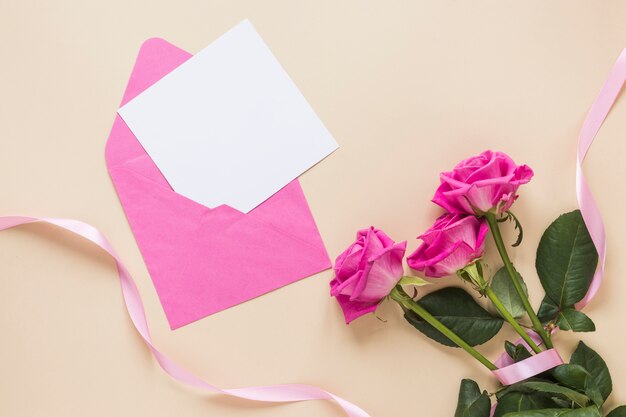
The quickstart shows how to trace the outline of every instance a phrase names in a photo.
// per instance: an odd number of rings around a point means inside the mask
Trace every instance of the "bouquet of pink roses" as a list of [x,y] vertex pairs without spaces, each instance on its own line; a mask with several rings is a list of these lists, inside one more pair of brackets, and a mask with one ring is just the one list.
[[[426,336],[446,346],[462,348],[495,375],[502,384],[495,394],[482,393],[475,381],[462,380],[455,417],[561,417],[594,417],[603,415],[603,406],[612,389],[612,381],[606,364],[596,352],[581,342],[568,363],[563,363],[551,340],[552,333],[558,329],[576,332],[587,332],[596,330],[593,321],[576,307],[588,294],[598,263],[598,254],[580,211],[576,210],[559,216],[545,231],[539,243],[536,260],[537,275],[545,291],[545,296],[537,312],[532,308],[524,281],[511,261],[500,228],[509,220],[519,233],[513,247],[522,243],[523,231],[521,223],[511,210],[520,186],[532,180],[533,172],[527,165],[517,165],[505,153],[488,151],[460,162],[452,171],[441,173],[441,183],[432,200],[446,211],[418,238],[423,241],[416,251],[407,257],[409,267],[422,273],[424,278],[404,275],[403,261],[407,242],[396,243],[382,231],[373,227],[358,231],[356,240],[336,259],[330,291],[342,308],[347,323],[375,310],[386,299],[395,301],[400,307],[407,322]],[[493,338],[506,322],[519,336],[519,340],[505,343],[505,354],[494,364],[475,348]],[[432,284],[427,280],[455,274],[468,285],[440,289],[418,298],[416,289],[411,296],[405,289]],[[492,238],[504,265],[489,277],[482,260],[488,235]],[[477,302],[468,289],[488,299],[496,314],[492,314]],[[608,417],[626,417],[626,405],[609,412]]]

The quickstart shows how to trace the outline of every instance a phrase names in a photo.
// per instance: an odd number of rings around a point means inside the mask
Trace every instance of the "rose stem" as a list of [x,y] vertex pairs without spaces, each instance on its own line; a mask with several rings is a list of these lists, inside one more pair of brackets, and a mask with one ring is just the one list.
[[533,309],[527,296],[524,291],[518,278],[517,273],[508,255],[502,236],[500,232],[498,223],[494,213],[489,212],[484,215],[487,221],[497,248],[510,278],[514,286],[522,301],[523,305],[531,320],[534,329],[539,335],[547,348],[552,348],[553,345],[549,337],[539,319]]
[[390,296],[404,308],[409,309],[415,313],[432,326],[476,359],[491,371],[498,369],[497,367],[479,352],[472,347],[432,315],[425,309],[409,297],[400,287],[396,287],[391,293]]
[[487,283],[483,277],[482,268],[479,259],[473,263],[458,271],[458,275],[464,280],[472,283],[481,294],[481,295],[485,295],[489,298],[505,320],[510,324],[523,339],[532,349],[536,353],[540,353],[541,350],[534,341],[520,325],[506,308],[497,295]]
[[490,299],[496,308],[504,318],[516,331],[522,338],[532,349],[535,353],[539,353],[542,351],[539,347],[517,322],[515,319],[502,303],[495,293],[491,288],[492,287],[487,286],[484,291],[486,296]]
[[477,288],[481,295],[486,295],[504,318],[536,353],[540,353],[541,349],[537,345],[534,340],[530,337],[513,316],[506,308],[498,296],[488,284],[483,276],[482,269],[480,261],[476,261],[457,272],[462,279],[472,283]]

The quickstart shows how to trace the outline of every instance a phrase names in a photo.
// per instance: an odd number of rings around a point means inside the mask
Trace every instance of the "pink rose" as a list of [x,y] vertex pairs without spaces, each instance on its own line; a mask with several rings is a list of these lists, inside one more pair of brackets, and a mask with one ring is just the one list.
[[414,253],[407,258],[408,263],[411,268],[422,272],[429,277],[440,277],[454,274],[483,255],[485,239],[488,231],[488,226],[485,220],[472,215],[452,214],[446,213],[438,218],[433,225],[423,234],[419,237],[423,242]]
[[358,231],[356,241],[347,249],[337,257],[334,268],[336,277],[330,282],[332,296],[336,297],[344,313],[346,324],[365,314],[375,311],[379,303],[388,295],[403,276],[403,259],[406,249],[406,242],[396,243],[383,232],[373,227]]
[[501,152],[486,151],[479,155],[462,161],[450,172],[444,172],[440,174],[441,184],[437,190],[432,201],[452,213],[480,214],[493,210],[502,213],[509,209],[517,197],[516,192],[520,185],[528,183],[533,175],[532,169],[525,165],[518,166],[509,156]]

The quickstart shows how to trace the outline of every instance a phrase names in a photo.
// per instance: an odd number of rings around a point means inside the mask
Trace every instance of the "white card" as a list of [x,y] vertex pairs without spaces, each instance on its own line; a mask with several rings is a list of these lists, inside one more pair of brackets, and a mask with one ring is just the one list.
[[119,109],[118,112],[176,192],[210,208],[225,204],[247,213],[336,149],[338,145],[248,20],[242,22]]

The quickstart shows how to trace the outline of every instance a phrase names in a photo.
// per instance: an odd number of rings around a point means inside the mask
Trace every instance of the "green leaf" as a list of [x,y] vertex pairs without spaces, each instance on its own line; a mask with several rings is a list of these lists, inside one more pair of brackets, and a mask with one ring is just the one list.
[[576,364],[565,364],[557,367],[552,370],[553,377],[559,382],[569,387],[583,392],[598,406],[602,406],[605,401],[601,391],[592,375],[587,370],[581,366]]
[[542,324],[546,324],[556,319],[559,313],[559,306],[557,305],[546,295],[542,301],[539,310],[537,314]]
[[526,359],[533,355],[521,344],[516,345],[508,341],[505,341],[505,350],[508,355],[516,362]]
[[600,412],[596,406],[576,409],[549,409],[529,411],[514,412],[505,414],[504,417],[601,417]]
[[582,391],[585,387],[585,382],[590,373],[582,366],[575,364],[564,364],[559,366],[558,366],[552,370],[552,374],[557,381],[571,388],[577,389]]
[[586,369],[579,365],[575,364],[565,364],[557,367],[552,370],[553,377],[559,382],[569,387],[583,392],[598,406],[602,406],[604,402],[604,399],[600,390],[592,376]]
[[623,405],[623,406],[618,407],[611,411],[607,416],[608,417],[626,417],[626,406]]
[[476,382],[469,379],[463,379],[461,383],[458,399],[458,402],[454,417],[489,417],[490,413],[491,403],[489,396],[485,391],[481,392]]
[[493,417],[501,417],[508,413],[523,411],[544,409],[554,407],[555,403],[551,400],[549,395],[541,392],[532,392],[528,393],[522,392],[509,392],[499,398],[497,404],[494,415]]
[[595,325],[591,319],[583,313],[573,308],[566,308],[558,314],[556,323],[561,330],[571,330],[575,332],[588,332],[595,331]]
[[571,306],[582,299],[586,293],[597,265],[597,252],[590,237],[579,210],[562,215],[548,227],[541,239],[537,253],[536,265],[542,283],[549,298],[560,307],[566,307]]
[[584,368],[591,374],[591,383],[595,385],[599,391],[603,399],[606,400],[612,391],[612,380],[607,366],[605,362],[597,353],[582,342],[581,341],[570,359],[570,363],[582,366]]
[[595,383],[591,377],[586,380],[585,388],[584,390],[586,394],[596,406],[601,407],[605,401],[600,390]]
[[419,277],[411,276],[403,276],[398,283],[398,285],[422,286],[423,286],[432,284],[428,281],[424,279]]
[[[504,324],[502,319],[491,315],[476,302],[473,297],[462,288],[454,287],[448,287],[429,294],[420,299],[418,303],[471,346],[483,344],[495,336]],[[407,310],[404,316],[407,321],[418,330],[433,340],[450,347],[457,347],[457,345],[446,337],[411,310]]]
[[[495,293],[505,307],[511,314],[513,317],[518,318],[522,317],[525,313],[525,309],[521,299],[512,282],[505,267],[502,267],[496,272],[491,281],[491,288]],[[528,290],[520,274],[516,273],[521,283],[525,293],[528,295]]]
[[579,210],[560,215],[546,230],[541,238],[537,252],[536,267],[540,280],[549,298],[562,309],[573,306],[584,297],[587,292],[597,265],[598,255]]
[[589,399],[586,395],[582,394],[575,390],[559,385],[547,382],[533,381],[531,382],[527,382],[521,383],[524,387],[533,390],[540,392],[556,394],[574,402],[582,407],[586,406],[589,401]]
[[505,351],[513,360],[515,357],[516,351],[517,345],[516,345],[511,342],[507,340],[505,342]]
[[556,405],[560,408],[565,409],[571,409],[573,404],[571,401],[562,399],[563,398],[553,396],[552,399]]

